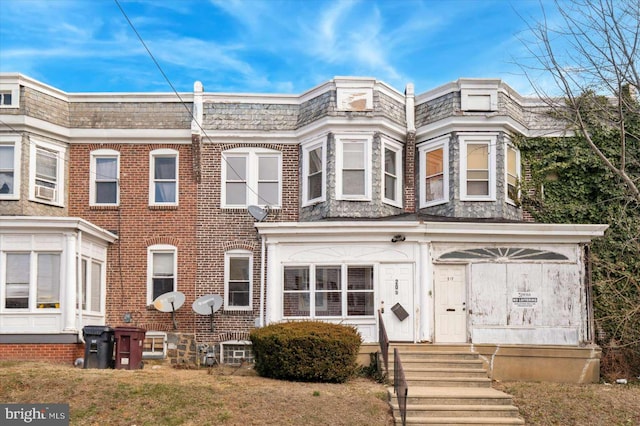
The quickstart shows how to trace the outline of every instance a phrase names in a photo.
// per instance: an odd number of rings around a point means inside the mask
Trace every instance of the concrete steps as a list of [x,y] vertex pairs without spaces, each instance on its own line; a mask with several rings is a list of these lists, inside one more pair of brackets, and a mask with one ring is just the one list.
[[[520,418],[517,407],[513,406],[511,396],[491,388],[491,382],[477,353],[472,352],[470,346],[453,348],[449,346],[403,345],[399,350],[408,386],[406,425],[521,425],[525,422]],[[402,424],[397,398],[392,387],[389,387],[389,398],[397,425]],[[391,348],[389,362],[390,380],[393,381],[393,348]]]

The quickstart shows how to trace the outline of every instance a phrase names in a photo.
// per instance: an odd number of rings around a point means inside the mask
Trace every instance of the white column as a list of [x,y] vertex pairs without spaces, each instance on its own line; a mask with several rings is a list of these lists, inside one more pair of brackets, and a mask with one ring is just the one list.
[[77,331],[76,322],[76,305],[77,301],[76,288],[77,284],[76,269],[76,253],[77,249],[76,238],[76,234],[72,233],[64,233],[65,242],[63,255],[64,269],[60,290],[62,298],[61,303],[61,309],[64,331]]
[[420,288],[420,331],[419,340],[424,341],[432,341],[433,314],[434,310],[433,299],[433,285],[431,261],[429,250],[429,243],[425,242],[420,242],[419,247],[419,263],[420,271],[419,278],[420,282],[419,286]]
[[282,319],[282,306],[283,302],[282,295],[282,287],[280,277],[279,263],[277,253],[277,248],[276,244],[270,242],[266,242],[267,247],[266,296],[266,316],[265,326],[271,323]]

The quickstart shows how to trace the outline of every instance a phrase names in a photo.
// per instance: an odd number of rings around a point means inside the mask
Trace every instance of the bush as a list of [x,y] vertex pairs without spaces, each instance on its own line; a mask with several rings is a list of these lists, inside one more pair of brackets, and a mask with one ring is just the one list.
[[354,327],[315,321],[304,321],[273,324],[265,327],[253,330],[250,335],[253,348],[256,370],[261,376],[287,380],[319,382],[328,382],[343,383],[356,373],[357,366],[356,361],[362,339]]

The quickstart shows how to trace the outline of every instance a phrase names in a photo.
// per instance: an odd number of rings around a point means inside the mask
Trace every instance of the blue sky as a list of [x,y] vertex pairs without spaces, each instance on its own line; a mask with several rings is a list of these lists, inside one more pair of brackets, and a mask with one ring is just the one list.
[[[202,81],[206,92],[301,93],[336,76],[366,76],[382,80],[402,92],[407,83],[414,82],[417,94],[462,77],[500,77],[523,94],[530,93],[529,85],[514,61],[527,56],[520,38],[526,37],[526,21],[537,21],[541,14],[539,0],[348,0],[119,0],[121,6],[176,89],[181,92],[192,92],[194,80]],[[144,48],[114,0],[0,0],[0,72],[19,72],[68,92],[169,92],[173,91]]]

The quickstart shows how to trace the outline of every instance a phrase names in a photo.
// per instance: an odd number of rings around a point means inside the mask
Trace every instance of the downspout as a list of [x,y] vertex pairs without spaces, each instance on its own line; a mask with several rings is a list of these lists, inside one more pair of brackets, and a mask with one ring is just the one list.
[[75,284],[77,288],[78,324],[78,340],[85,345],[85,341],[83,335],[83,308],[82,304],[83,298],[83,289],[81,284],[82,270],[82,231],[79,230],[77,236],[76,261],[76,282]]

